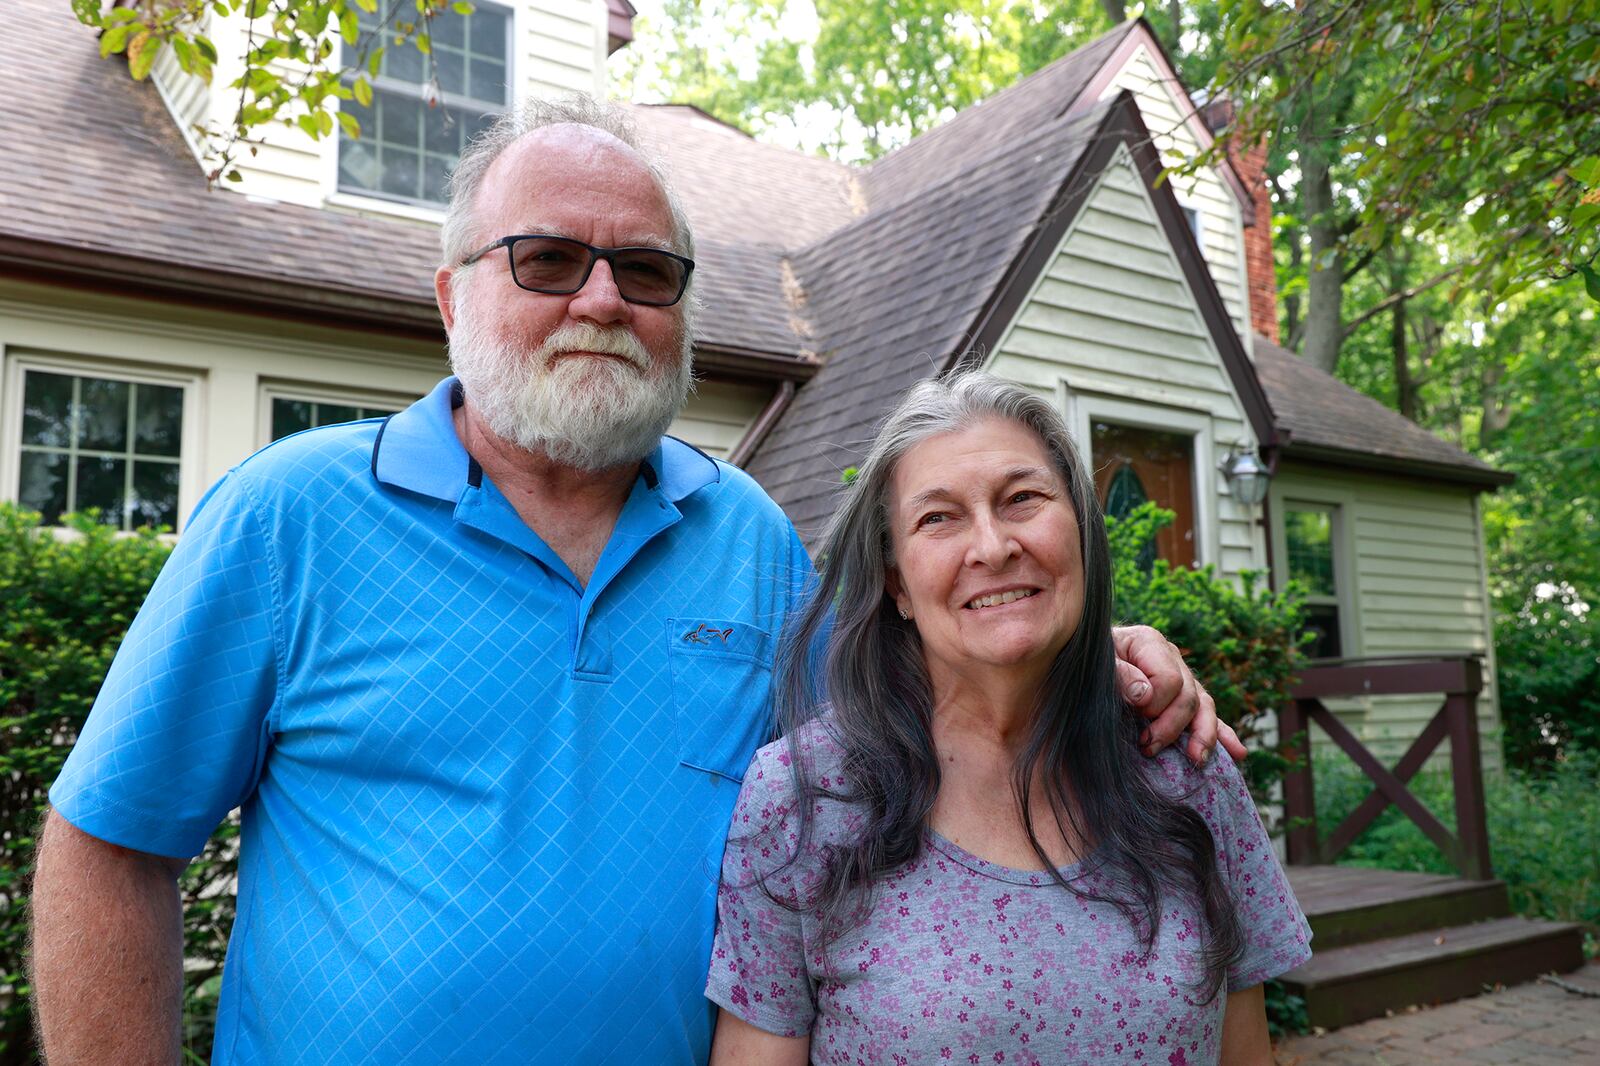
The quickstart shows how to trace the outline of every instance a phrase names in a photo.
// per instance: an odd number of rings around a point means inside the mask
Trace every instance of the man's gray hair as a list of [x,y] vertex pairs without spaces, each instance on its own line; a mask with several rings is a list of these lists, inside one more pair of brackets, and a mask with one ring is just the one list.
[[454,267],[475,250],[475,204],[485,177],[497,158],[520,138],[539,129],[562,124],[583,125],[610,134],[639,153],[666,199],[672,216],[672,251],[693,258],[693,239],[688,219],[658,160],[642,148],[633,122],[626,109],[580,93],[556,100],[529,98],[470,141],[449,178],[449,200],[441,233],[444,265]]

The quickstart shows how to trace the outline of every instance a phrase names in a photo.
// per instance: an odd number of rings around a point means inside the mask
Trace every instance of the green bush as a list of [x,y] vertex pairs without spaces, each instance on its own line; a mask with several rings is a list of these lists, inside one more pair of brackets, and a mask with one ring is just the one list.
[[1496,615],[1496,651],[1505,756],[1512,765],[1543,772],[1566,754],[1584,751],[1600,754],[1600,610],[1590,608],[1571,587],[1549,584],[1519,609]]
[[[1140,567],[1141,551],[1159,529],[1172,522],[1173,514],[1146,502],[1122,519],[1107,518],[1118,617],[1157,628],[1182,650],[1192,670],[1216,702],[1219,715],[1247,741],[1258,736],[1269,715],[1288,702],[1290,685],[1304,660],[1303,596],[1296,585],[1277,593],[1266,588],[1259,572],[1242,573],[1242,587],[1216,577],[1212,567],[1174,570],[1165,560],[1156,560],[1147,570]],[[1273,783],[1280,779],[1286,763],[1278,753],[1255,745],[1244,769],[1256,796],[1264,798]]]
[[[46,793],[66,758],[127,628],[171,549],[153,531],[121,536],[89,515],[66,517],[67,532],[59,535],[39,527],[39,515],[0,503],[0,854],[0,1064],[35,1062],[25,961],[26,925],[36,830],[46,806]],[[184,877],[188,998],[196,1006],[185,1030],[190,1046],[209,1052],[211,1007],[233,909],[232,882],[233,826],[224,827]]]
[[[1581,752],[1550,763],[1539,773],[1514,768],[1485,776],[1487,820],[1494,873],[1507,884],[1513,910],[1525,916],[1583,923],[1591,937],[1600,933],[1600,755]],[[1343,865],[1455,875],[1456,869],[1404,814],[1391,806],[1339,857]],[[1327,834],[1364,799],[1371,786],[1364,774],[1341,755],[1316,756],[1313,775],[1319,833]],[[1425,770],[1412,780],[1411,790],[1449,829],[1454,829],[1454,786],[1447,770]]]

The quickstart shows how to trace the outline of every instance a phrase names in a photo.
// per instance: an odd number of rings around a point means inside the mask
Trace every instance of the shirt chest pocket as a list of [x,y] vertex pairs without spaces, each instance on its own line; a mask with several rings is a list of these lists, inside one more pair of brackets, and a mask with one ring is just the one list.
[[742,622],[697,617],[668,619],[668,650],[675,710],[677,755],[681,765],[740,781],[755,750],[768,739],[772,728],[771,687],[772,636],[766,631]]

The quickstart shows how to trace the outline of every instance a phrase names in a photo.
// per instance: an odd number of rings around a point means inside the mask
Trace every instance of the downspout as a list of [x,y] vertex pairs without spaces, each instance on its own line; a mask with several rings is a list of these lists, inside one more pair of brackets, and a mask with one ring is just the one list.
[[796,393],[796,387],[793,381],[785,380],[780,383],[776,392],[762,410],[744,436],[730,453],[727,461],[734,466],[742,468],[746,465],[792,401]]

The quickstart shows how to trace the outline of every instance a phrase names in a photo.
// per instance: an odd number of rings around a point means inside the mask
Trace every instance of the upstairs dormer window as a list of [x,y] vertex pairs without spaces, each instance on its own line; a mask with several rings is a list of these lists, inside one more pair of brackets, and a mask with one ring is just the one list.
[[[506,110],[511,101],[510,70],[511,10],[476,0],[472,14],[465,16],[448,9],[431,21],[431,60],[411,43],[397,43],[392,29],[381,31],[375,13],[360,16],[363,43],[382,31],[385,45],[370,107],[349,99],[340,105],[358,120],[362,133],[357,139],[340,132],[339,187],[341,191],[430,206],[444,205],[447,179],[468,140]],[[346,55],[346,63],[356,62],[356,56]]]

